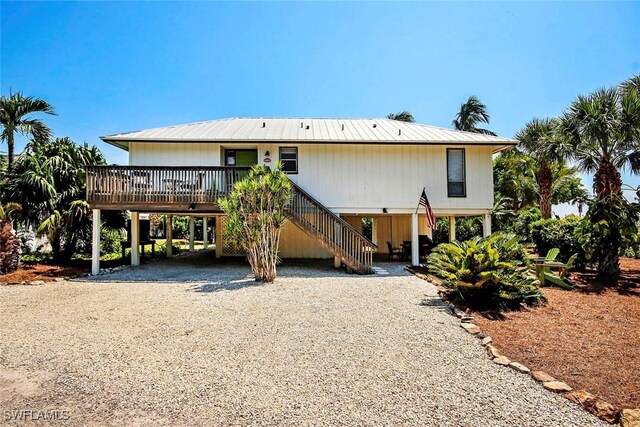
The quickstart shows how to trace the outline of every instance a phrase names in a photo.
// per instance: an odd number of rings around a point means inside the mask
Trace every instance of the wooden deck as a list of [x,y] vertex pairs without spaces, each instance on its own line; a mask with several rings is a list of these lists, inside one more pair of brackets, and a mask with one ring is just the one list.
[[135,166],[87,166],[87,200],[92,208],[120,210],[140,210],[148,212],[200,212],[211,213],[220,212],[217,200],[231,191],[235,183],[249,172],[250,168],[246,167],[197,167]]

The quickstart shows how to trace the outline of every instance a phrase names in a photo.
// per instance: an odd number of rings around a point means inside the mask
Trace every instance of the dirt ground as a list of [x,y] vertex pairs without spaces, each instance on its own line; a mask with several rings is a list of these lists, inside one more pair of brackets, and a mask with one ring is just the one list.
[[88,273],[90,270],[88,266],[62,266],[39,263],[22,263],[17,270],[0,276],[0,284],[19,284],[23,282],[37,281],[39,280],[47,282],[52,281],[56,278],[61,278],[80,275]]
[[623,277],[617,287],[595,281],[595,272],[576,273],[571,276],[580,287],[579,291],[567,291],[555,288],[545,288],[544,292],[548,299],[548,305],[523,311],[506,313],[502,319],[497,319],[493,316],[477,316],[476,322],[484,332],[492,337],[497,348],[508,357],[524,364],[535,370],[542,370],[578,389],[584,389],[620,408],[636,408],[640,406],[640,260],[622,258]]

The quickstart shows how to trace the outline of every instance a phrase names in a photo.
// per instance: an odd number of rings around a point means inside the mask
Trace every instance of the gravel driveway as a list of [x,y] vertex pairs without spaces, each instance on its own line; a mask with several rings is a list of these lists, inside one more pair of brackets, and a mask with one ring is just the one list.
[[528,376],[490,362],[477,340],[462,330],[436,297],[435,287],[403,271],[402,266],[386,265],[389,276],[350,276],[326,266],[281,266],[276,284],[259,286],[250,279],[247,265],[211,262],[209,252],[103,275],[94,280],[81,280],[35,286],[0,286],[0,410],[43,409],[69,411],[68,425],[394,425],[437,426],[585,426],[606,425],[563,398],[545,390]]

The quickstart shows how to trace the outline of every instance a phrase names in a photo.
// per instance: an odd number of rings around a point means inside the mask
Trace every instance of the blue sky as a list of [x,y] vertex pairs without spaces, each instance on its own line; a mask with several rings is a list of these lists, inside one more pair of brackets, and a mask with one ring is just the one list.
[[[101,142],[98,135],[173,124],[233,116],[379,117],[403,109],[411,111],[419,122],[449,127],[460,103],[473,93],[486,103],[493,119],[489,127],[504,136],[511,136],[531,118],[558,115],[579,94],[615,84],[640,71],[640,3],[397,3],[333,3],[99,2],[9,2],[1,1],[0,90],[5,95],[10,89],[46,99],[54,105],[59,115],[46,119],[57,135],[98,145],[113,163],[126,163],[126,153]],[[640,179],[625,177],[625,182],[640,186]]]

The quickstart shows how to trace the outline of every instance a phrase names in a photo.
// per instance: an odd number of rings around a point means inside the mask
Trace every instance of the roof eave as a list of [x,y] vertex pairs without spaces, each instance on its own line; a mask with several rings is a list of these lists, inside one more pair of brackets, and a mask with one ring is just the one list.
[[293,143],[298,144],[332,144],[341,145],[345,144],[356,145],[364,144],[369,145],[469,145],[496,146],[498,151],[517,145],[519,141],[447,141],[443,140],[425,141],[369,140],[343,140],[323,141],[311,139],[306,140],[302,139],[278,139],[274,140],[262,139],[239,139],[183,138],[130,138],[122,139],[105,136],[100,138],[105,142],[124,149],[128,149],[128,143],[133,142],[162,143],[212,143],[257,144],[272,144],[285,143],[289,144]]

